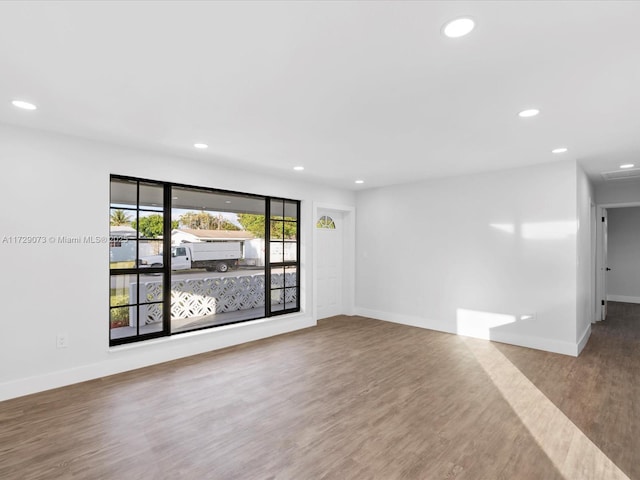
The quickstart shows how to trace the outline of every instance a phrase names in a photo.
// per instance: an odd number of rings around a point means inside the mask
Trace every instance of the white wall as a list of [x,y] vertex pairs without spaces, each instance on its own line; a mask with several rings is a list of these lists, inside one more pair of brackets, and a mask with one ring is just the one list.
[[636,303],[640,303],[640,207],[630,207],[626,208],[608,208],[608,265],[611,269],[607,276],[607,298],[611,300]]
[[[312,202],[323,202],[355,205],[354,193],[240,171],[215,167],[215,161],[208,162],[169,157],[72,138],[0,125],[0,162],[4,168],[0,180],[0,239],[11,236],[109,236],[109,174],[118,174],[302,200],[301,240],[302,252],[302,313],[155,340],[110,349],[108,345],[108,292],[109,244],[41,244],[33,245],[0,243],[0,284],[3,329],[0,338],[0,400],[202,352],[313,325],[315,321],[311,316],[312,254]],[[56,349],[56,335],[59,331],[69,333],[69,348]]]
[[[578,353],[576,313],[577,285],[576,259],[577,255],[577,178],[575,161],[556,163],[486,174],[443,179],[358,192],[356,291],[356,312],[377,318],[449,332],[484,338],[573,355]],[[412,247],[418,241],[422,255],[416,256]]]
[[612,180],[597,184],[595,187],[595,194],[597,205],[609,204],[640,203],[640,180],[620,180]]
[[591,333],[591,322],[595,321],[597,312],[596,308],[595,289],[596,276],[595,267],[595,202],[593,186],[582,168],[578,165],[576,169],[577,177],[577,210],[578,220],[577,243],[577,288],[576,307],[577,311],[576,324],[576,340],[579,346],[579,352],[584,347]]

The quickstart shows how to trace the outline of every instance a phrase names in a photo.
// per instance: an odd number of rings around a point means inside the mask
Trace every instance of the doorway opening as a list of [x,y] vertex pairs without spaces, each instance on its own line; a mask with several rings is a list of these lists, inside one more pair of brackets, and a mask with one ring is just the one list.
[[627,204],[599,205],[598,210],[596,260],[596,321],[606,320],[608,301],[640,304],[640,203]]

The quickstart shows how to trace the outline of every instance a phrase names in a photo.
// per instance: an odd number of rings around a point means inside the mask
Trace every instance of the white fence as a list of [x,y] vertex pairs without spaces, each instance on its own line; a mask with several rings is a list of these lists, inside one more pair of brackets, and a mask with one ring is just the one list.
[[[171,319],[198,317],[219,313],[223,313],[262,307],[265,305],[265,274],[256,274],[254,275],[217,277],[197,279],[176,280],[171,282]],[[296,294],[297,274],[293,272],[284,274],[271,274],[271,288],[292,287],[284,289],[284,295],[278,295],[281,290],[273,291],[271,297],[271,304],[296,303]],[[162,301],[162,281],[153,281],[140,283],[140,292],[141,302],[151,302]],[[153,304],[151,305],[140,305],[141,324],[150,324],[162,321],[162,304]],[[130,286],[130,297],[134,304],[137,300],[137,284],[133,282]],[[130,307],[130,326],[136,326],[137,320],[136,307]]]

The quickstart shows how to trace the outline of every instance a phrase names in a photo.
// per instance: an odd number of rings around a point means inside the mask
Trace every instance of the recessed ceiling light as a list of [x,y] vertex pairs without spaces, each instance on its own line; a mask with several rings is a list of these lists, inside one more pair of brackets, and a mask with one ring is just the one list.
[[636,165],[632,164],[623,164],[622,166],[621,164],[619,168],[624,169],[632,168]]
[[556,154],[563,153],[567,152],[569,150],[565,147],[561,147],[552,150],[552,153]]
[[177,200],[178,198],[179,197],[176,196],[172,197],[173,200]]
[[518,115],[523,118],[532,117],[537,115],[540,113],[538,109],[528,109],[526,110],[521,111]]
[[304,167],[302,166],[297,166],[293,167],[294,170],[299,171],[303,171],[304,169]]
[[29,102],[24,101],[20,100],[13,100],[12,103],[15,107],[27,110],[36,110],[37,106]]
[[456,38],[464,36],[470,33],[475,27],[475,23],[472,19],[467,17],[458,18],[446,23],[442,30],[445,36],[452,38]]
[[225,203],[226,204],[231,204],[232,202],[230,200],[226,200]]
[[355,183],[358,184],[363,184],[364,182],[364,180],[355,180]]
[[195,143],[194,146],[195,148],[202,149],[207,149],[208,147],[208,145],[204,143]]

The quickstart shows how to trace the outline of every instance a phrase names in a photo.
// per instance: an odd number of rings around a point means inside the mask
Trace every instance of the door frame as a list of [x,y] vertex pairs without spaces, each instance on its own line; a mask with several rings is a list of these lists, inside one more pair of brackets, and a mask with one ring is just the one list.
[[590,310],[590,323],[594,323],[598,321],[599,309],[598,300],[598,274],[599,274],[597,258],[598,252],[598,206],[591,200],[590,207],[590,231],[591,235],[590,242],[590,262],[589,266],[591,274],[591,279],[589,300]]
[[610,203],[597,205],[596,232],[596,236],[595,263],[596,267],[594,271],[595,279],[595,303],[594,307],[596,312],[595,321],[603,320],[601,315],[602,306],[601,302],[604,300],[606,303],[606,283],[603,278],[606,273],[605,269],[607,261],[603,254],[604,246],[604,226],[601,220],[604,214],[604,210],[608,210],[612,208],[636,207],[640,206],[640,202],[630,202],[626,203]]
[[343,219],[343,232],[341,233],[343,242],[343,283],[342,287],[343,291],[343,306],[345,315],[353,315],[355,308],[355,207],[317,202],[313,202],[313,212],[312,225],[313,231],[312,266],[313,270],[312,305],[312,315],[313,321],[317,322],[318,318],[317,298],[318,292],[317,286],[318,282],[317,276],[318,268],[318,256],[316,246],[318,242],[318,236],[316,224],[320,210],[332,210],[342,213]]

